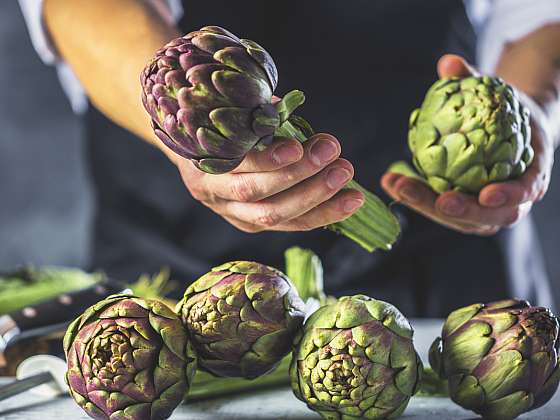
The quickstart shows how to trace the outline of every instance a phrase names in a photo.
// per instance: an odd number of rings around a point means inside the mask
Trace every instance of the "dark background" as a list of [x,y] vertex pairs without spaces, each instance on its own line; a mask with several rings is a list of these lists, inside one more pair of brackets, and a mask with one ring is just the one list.
[[[87,176],[80,119],[74,115],[58,83],[55,69],[42,65],[31,44],[16,0],[0,2],[0,56],[2,60],[0,73],[0,271],[11,268],[23,263],[65,265],[86,267],[87,263],[91,215],[92,193]],[[560,259],[557,251],[560,245],[560,226],[556,218],[560,202],[560,183],[556,182],[560,174],[560,165],[557,165],[550,190],[544,202],[537,205],[534,211],[557,301],[560,301]]]

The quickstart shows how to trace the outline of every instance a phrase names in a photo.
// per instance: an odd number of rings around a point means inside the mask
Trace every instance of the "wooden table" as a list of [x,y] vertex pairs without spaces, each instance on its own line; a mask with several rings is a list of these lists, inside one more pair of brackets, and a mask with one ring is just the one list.
[[[170,419],[178,420],[182,419],[197,420],[263,419],[316,419],[320,417],[312,412],[301,402],[295,398],[289,388],[270,389],[232,397],[209,400],[180,406]],[[14,420],[89,419],[69,396],[48,400],[28,392],[20,396],[0,402],[0,420]],[[433,420],[463,420],[476,418],[472,412],[464,410],[446,398],[435,398],[415,397],[411,401],[402,418]],[[427,359],[427,350],[433,339],[439,333],[441,321],[435,320],[414,320],[413,324],[416,331],[415,342],[423,360]],[[521,416],[519,419],[560,420],[560,393],[556,393],[555,397],[544,407]],[[6,383],[8,379],[0,379],[0,383]]]

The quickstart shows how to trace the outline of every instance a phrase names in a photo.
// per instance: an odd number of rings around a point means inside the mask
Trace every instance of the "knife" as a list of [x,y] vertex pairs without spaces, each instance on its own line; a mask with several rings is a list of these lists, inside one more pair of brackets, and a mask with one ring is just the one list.
[[0,367],[5,366],[7,362],[4,356],[7,349],[21,341],[32,338],[43,337],[59,332],[63,332],[72,321],[90,306],[112,294],[132,292],[120,283],[110,280],[106,280],[87,288],[72,292],[63,294],[56,297],[5,315],[0,316]]

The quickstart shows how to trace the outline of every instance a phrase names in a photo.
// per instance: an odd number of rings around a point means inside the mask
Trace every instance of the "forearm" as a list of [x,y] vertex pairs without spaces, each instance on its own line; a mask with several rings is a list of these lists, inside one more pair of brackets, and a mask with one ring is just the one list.
[[558,147],[560,143],[560,24],[546,26],[507,46],[501,56],[496,69],[496,74],[528,95],[541,106],[547,117],[554,140],[554,146]]
[[157,50],[172,38],[179,36],[178,29],[146,1],[136,0],[71,0],[44,0],[44,20],[50,34],[60,54],[72,68],[83,85],[92,103],[113,121],[160,148],[163,152],[168,152],[153,135],[146,112],[142,108],[139,75],[145,65]]

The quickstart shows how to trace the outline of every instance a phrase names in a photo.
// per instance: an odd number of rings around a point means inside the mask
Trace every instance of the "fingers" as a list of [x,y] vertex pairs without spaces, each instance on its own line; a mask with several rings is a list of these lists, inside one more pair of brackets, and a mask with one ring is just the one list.
[[535,167],[531,167],[520,179],[499,183],[491,184],[485,187],[479,194],[479,204],[484,207],[491,208],[511,207],[520,205],[524,203],[536,201],[541,198],[548,185],[548,178],[541,177],[540,171]]
[[[191,162],[185,161],[178,166],[184,181],[193,197],[223,217],[234,226],[246,232],[258,232],[264,230],[281,230],[286,231],[307,230],[333,223],[348,217],[364,204],[363,194],[354,190],[341,191],[354,175],[354,168],[347,160],[338,158],[342,150],[337,139],[327,134],[312,136],[301,148],[302,154],[296,162],[275,168],[274,153],[275,149],[270,147],[268,151],[252,153],[239,169],[229,174],[212,175],[199,171]],[[282,138],[275,147],[292,147],[291,140]],[[247,170],[257,170],[257,172],[244,172]]]
[[232,173],[242,173],[263,172],[274,171],[298,161],[303,157],[303,147],[300,142],[294,139],[280,138],[274,140],[274,142],[263,151],[258,151],[254,150],[248,153],[242,162]]
[[364,203],[364,197],[361,192],[354,190],[343,190],[338,193],[332,198],[306,213],[292,220],[288,223],[279,227],[281,230],[290,231],[307,231],[332,224],[343,220],[349,217],[359,209]]
[[252,202],[226,201],[225,205],[224,214],[235,217],[250,224],[272,228],[304,214],[308,212],[333,196],[344,187],[353,176],[354,171],[352,165],[344,159],[338,159],[322,171],[289,189],[264,200]]
[[516,208],[496,209],[481,208],[478,204],[476,198],[457,192],[448,192],[437,196],[429,187],[414,179],[398,174],[387,173],[382,179],[382,186],[392,197],[413,210],[438,223],[463,233],[482,235],[490,235],[496,233],[500,228],[516,222],[520,218],[520,213]]
[[465,59],[458,55],[452,54],[447,54],[442,56],[439,60],[437,64],[437,70],[440,78],[449,77],[466,77],[475,75],[479,75],[475,68],[468,64]]
[[349,217],[359,209],[364,203],[364,197],[362,193],[357,190],[346,189],[339,192],[333,197],[306,213],[298,217],[273,226],[266,226],[249,223],[239,219],[234,216],[223,216],[226,220],[241,230],[250,233],[260,232],[265,230],[274,231],[308,231],[338,222]]
[[492,208],[481,207],[478,202],[477,197],[464,194],[457,192],[451,191],[442,194],[436,199],[435,206],[437,213],[451,221],[461,222],[473,225],[486,226],[508,226],[518,221],[520,216],[520,211],[519,206]]
[[553,165],[553,151],[550,146],[545,145],[542,134],[539,130],[534,129],[532,143],[535,154],[533,161],[525,173],[519,178],[514,180],[498,183],[491,184],[482,189],[479,195],[479,202],[481,206],[494,208],[503,206],[510,207],[517,206],[529,202],[534,202],[542,199],[549,186],[551,170]]
[[394,199],[426,216],[435,215],[435,210],[434,203],[437,195],[428,187],[422,183],[412,178],[402,175],[394,173],[388,173],[383,176],[382,181],[382,186],[389,195]]
[[320,172],[328,165],[337,159],[341,151],[340,145],[334,137],[326,135],[312,137],[304,146],[304,157],[294,164],[274,171],[264,172],[227,174],[223,176],[208,176],[203,179],[199,187],[207,191],[213,191],[220,199],[242,202],[257,202],[289,189],[295,185]]

